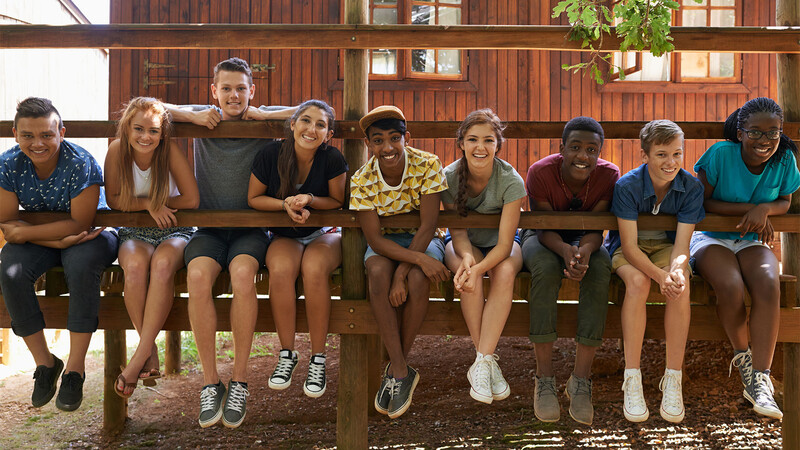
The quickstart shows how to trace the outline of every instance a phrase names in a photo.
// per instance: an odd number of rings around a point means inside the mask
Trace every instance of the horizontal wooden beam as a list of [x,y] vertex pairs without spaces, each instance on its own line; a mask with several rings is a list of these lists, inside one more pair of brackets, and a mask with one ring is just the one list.
[[[382,48],[399,49],[424,48],[550,50],[583,50],[578,42],[566,40],[569,26],[522,25],[461,25],[453,26],[405,25],[272,24],[114,24],[107,25],[0,25],[0,48],[85,48],[118,49],[360,49]],[[673,27],[671,34],[676,51],[758,53],[800,53],[800,27]],[[613,33],[604,38],[601,49],[608,50],[618,49],[621,41]]]
[[[268,121],[223,121],[215,129],[211,130],[205,127],[187,123],[175,123],[173,136],[177,138],[282,138],[285,134],[285,122],[277,120]],[[509,121],[503,136],[508,139],[560,139],[566,122]],[[116,133],[116,121],[64,121],[67,138],[114,138]],[[459,122],[455,121],[410,121],[406,124],[413,139],[448,138],[454,139]],[[719,122],[677,122],[684,132],[687,139],[722,139],[723,124]],[[642,121],[604,121],[602,124],[606,139],[639,139],[639,132],[646,122]],[[336,125],[334,138],[361,139],[363,135],[357,121],[338,121]],[[800,141],[800,122],[784,122],[784,133],[793,139]],[[0,121],[0,137],[13,137],[12,129],[13,121]]]
[[[378,328],[367,300],[332,300],[329,332],[341,334],[378,334]],[[441,335],[469,335],[458,302],[431,301],[420,334]],[[716,315],[716,307],[712,305],[693,305],[689,339],[706,340],[727,340],[726,335]],[[105,296],[100,304],[99,329],[133,329],[122,296]],[[40,307],[45,318],[47,328],[64,329],[67,321],[68,297],[50,297],[38,297]],[[514,302],[503,332],[503,336],[529,336],[529,305],[524,302]],[[800,308],[781,308],[778,342],[800,342]],[[163,330],[191,330],[187,308],[188,298],[176,297]],[[647,308],[646,338],[663,339],[665,304],[649,304]],[[577,304],[560,304],[557,328],[560,337],[574,337],[576,330]],[[621,305],[609,305],[604,338],[622,338],[622,331],[620,316]],[[268,298],[258,300],[259,310],[255,331],[275,331],[274,322]],[[217,330],[230,331],[230,298],[221,298],[214,301],[218,319]],[[297,332],[307,332],[304,300],[297,300]],[[3,299],[0,294],[0,328],[10,328],[10,320]]]
[[[175,214],[179,226],[228,227],[281,227],[296,226],[285,213],[248,210],[215,211],[203,210],[181,210]],[[530,229],[544,228],[551,229],[569,229],[602,230],[617,229],[617,219],[610,213],[576,212],[522,212],[519,228]],[[122,226],[156,226],[153,220],[147,212],[128,213],[115,211],[99,211],[94,222],[95,226],[117,227]],[[450,210],[439,215],[438,227],[449,227],[496,228],[499,224],[500,215],[471,214],[465,219]],[[359,227],[358,214],[345,210],[334,211],[314,211],[304,226],[315,227],[328,226]],[[734,231],[741,218],[737,216],[726,216],[707,214],[705,219],[697,225],[696,229],[706,231]],[[639,216],[639,229],[674,230],[677,223],[674,216],[654,216],[646,214]],[[800,228],[800,214],[787,214],[769,217],[774,229],[779,232],[798,232]],[[410,213],[380,219],[383,227],[419,227],[419,213]],[[67,217],[67,213],[20,211],[21,218],[30,223],[47,223]]]

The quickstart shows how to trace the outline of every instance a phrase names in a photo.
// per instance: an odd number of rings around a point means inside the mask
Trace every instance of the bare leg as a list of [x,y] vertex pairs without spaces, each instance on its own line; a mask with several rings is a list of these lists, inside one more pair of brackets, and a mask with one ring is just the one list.
[[704,279],[711,285],[716,295],[717,303],[716,307],[717,315],[734,349],[743,351],[748,349],[747,314],[744,301],[744,293],[745,287],[739,262],[733,252],[721,245],[711,245],[698,250],[695,255],[697,270]]
[[741,272],[752,299],[752,305],[750,313],[750,323],[753,365],[754,370],[763,371],[770,369],[777,339],[780,319],[780,280],[778,262],[771,250],[765,247],[754,247],[745,248],[737,254],[741,268]]
[[201,256],[191,260],[187,267],[187,285],[189,293],[188,311],[191,325],[203,370],[204,384],[217,384],[219,380],[216,363],[216,341],[217,317],[212,296],[212,288],[214,281],[221,271],[220,265],[212,258]]
[[232,380],[242,382],[247,382],[247,364],[251,350],[257,316],[258,308],[255,286],[255,277],[259,268],[259,262],[250,255],[240,254],[233,258],[229,266],[232,286],[234,296],[230,313],[234,344],[234,364]]
[[299,273],[305,247],[294,239],[282,237],[275,237],[268,248],[266,256],[266,263],[270,277],[269,284],[270,304],[282,350],[283,349],[293,350],[295,342],[296,314],[296,302],[297,298],[295,284]]
[[578,343],[576,345],[576,355],[575,366],[573,372],[575,375],[581,378],[589,378],[591,374],[591,366],[597,350],[597,347],[590,346]]
[[65,373],[70,372],[76,372],[83,375],[85,371],[85,358],[91,339],[92,333],[88,333],[70,332],[70,354],[65,366]]
[[44,331],[41,331],[25,337],[23,339],[25,343],[32,355],[37,366],[42,365],[49,367],[53,367],[55,363],[52,354],[49,349],[44,335]]
[[[414,266],[409,272],[408,277],[408,295],[407,300],[402,309],[401,338],[404,358],[407,358],[421,326],[425,318],[429,304],[430,282],[429,280],[418,266]],[[401,368],[397,368],[398,371],[406,372],[405,365]],[[395,377],[401,377],[405,376],[395,371]]]
[[632,265],[628,264],[618,268],[616,272],[625,284],[626,290],[621,313],[621,319],[625,356],[625,369],[636,369],[640,368],[641,351],[646,324],[646,301],[650,288],[650,278]]
[[135,328],[141,336],[141,332],[147,294],[151,259],[155,249],[151,244],[136,239],[132,239],[124,242],[119,249],[118,258],[125,275],[124,290],[124,299],[127,311]]
[[324,353],[330,318],[331,299],[330,288],[330,275],[341,263],[341,234],[326,234],[317,238],[306,247],[302,262],[302,271],[304,283],[304,293],[306,301],[306,311],[310,336],[312,353]]
[[[666,339],[666,368],[679,371],[682,370],[684,356],[690,323],[690,287],[688,281],[682,294],[677,298],[673,300],[667,300],[665,311],[664,323]],[[665,270],[669,270],[668,266]]]
[[[482,279],[474,288],[473,292],[463,292],[459,293],[460,299],[460,304],[463,316],[476,350],[478,352],[481,337],[482,317],[484,312],[485,298]],[[462,258],[455,253],[452,242],[450,242],[446,245],[445,252],[445,262],[450,271],[455,274],[462,262]],[[483,258],[482,252],[473,246],[472,252],[476,262],[480,262]]]
[[489,271],[489,276],[491,283],[489,294],[483,310],[480,339],[480,343],[478,347],[479,352],[485,355],[494,354],[496,347],[505,325],[511,308],[515,278],[522,265],[522,259],[519,244],[513,243],[512,251],[509,257],[502,261]]
[[395,372],[392,376],[403,376],[407,374],[406,365],[407,365],[402,342],[397,311],[389,301],[389,292],[391,281],[396,265],[394,261],[379,255],[375,255],[366,260],[365,266],[367,270],[370,305],[379,331],[390,360],[391,369],[398,368],[399,374]]

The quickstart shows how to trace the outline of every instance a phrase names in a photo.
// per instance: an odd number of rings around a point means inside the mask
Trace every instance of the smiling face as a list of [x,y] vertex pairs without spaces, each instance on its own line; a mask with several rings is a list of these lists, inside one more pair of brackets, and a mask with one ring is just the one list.
[[572,130],[567,137],[566,141],[560,147],[560,152],[563,158],[561,170],[564,181],[570,184],[586,182],[593,171],[596,167],[602,143],[600,136],[594,132],[586,130]]
[[[770,139],[764,134],[758,139],[750,139],[747,132],[740,129],[737,132],[737,137],[742,143],[741,156],[746,165],[751,168],[759,168],[766,164],[769,159],[774,155],[778,148],[781,139]],[[760,131],[765,133],[771,131],[781,130],[782,126],[782,122],[780,118],[777,114],[768,112],[759,112],[751,114],[744,124],[743,128],[752,131]]]
[[381,171],[385,176],[398,175],[402,175],[405,165],[405,153],[404,149],[406,140],[410,138],[408,131],[404,134],[395,129],[385,130],[380,129],[374,126],[371,126],[366,130],[368,137],[366,141],[369,152],[378,160]]
[[459,144],[466,158],[470,170],[475,171],[488,167],[492,167],[494,157],[497,152],[498,139],[491,125],[487,123],[473,125],[465,132],[463,141]]
[[668,185],[675,179],[683,163],[683,152],[684,140],[682,135],[678,135],[668,142],[659,144],[652,144],[649,153],[642,150],[642,161],[648,164],[648,171],[654,187],[662,187]]
[[292,129],[296,149],[311,150],[315,150],[321,145],[329,140],[333,133],[329,126],[329,119],[326,113],[316,106],[310,106],[301,112],[295,121],[291,122],[291,131]]
[[145,154],[152,154],[159,144],[162,136],[161,118],[158,114],[151,110],[143,111],[139,110],[134,116],[131,121],[128,131],[128,142],[136,153]]
[[211,85],[212,97],[217,100],[222,111],[223,120],[239,119],[249,106],[249,101],[254,97],[255,85],[250,84],[247,74],[241,72],[220,70],[217,74],[215,83]]
[[53,112],[49,117],[38,117],[34,118],[26,117],[18,118],[16,126],[12,130],[16,141],[20,146],[21,150],[33,163],[39,175],[49,176],[57,166],[60,145],[64,138],[65,128],[59,128],[59,117]]

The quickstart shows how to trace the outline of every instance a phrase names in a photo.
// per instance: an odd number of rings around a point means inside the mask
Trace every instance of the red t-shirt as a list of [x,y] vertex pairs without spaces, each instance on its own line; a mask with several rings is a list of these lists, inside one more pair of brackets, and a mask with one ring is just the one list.
[[[561,169],[563,158],[561,154],[553,154],[541,159],[530,166],[526,179],[526,189],[529,199],[531,210],[535,210],[535,201],[547,201],[555,211],[570,211],[569,205],[573,198],[573,194],[562,180]],[[612,201],[614,186],[620,175],[618,167],[614,164],[599,158],[596,167],[589,177],[587,183],[577,196],[583,202],[578,211],[590,211],[602,200]]]

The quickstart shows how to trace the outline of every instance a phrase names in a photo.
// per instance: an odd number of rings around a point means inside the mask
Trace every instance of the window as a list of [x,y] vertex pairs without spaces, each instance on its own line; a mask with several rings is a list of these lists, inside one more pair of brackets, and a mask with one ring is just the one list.
[[[704,52],[686,52],[667,54],[656,58],[648,52],[614,52],[613,57],[614,64],[622,69],[625,75],[625,81],[690,82],[713,83],[741,83],[741,54]],[[741,25],[741,1],[733,0],[703,0],[701,4],[691,0],[682,0],[680,8],[673,19],[673,26],[710,27],[730,27]],[[609,77],[613,80],[619,80],[619,73]]]
[[[408,50],[386,49],[370,50],[370,79],[429,79],[462,80],[466,71],[464,51],[456,49],[416,49]],[[462,23],[463,7],[462,0],[370,0],[369,21],[374,24],[458,25]]]

